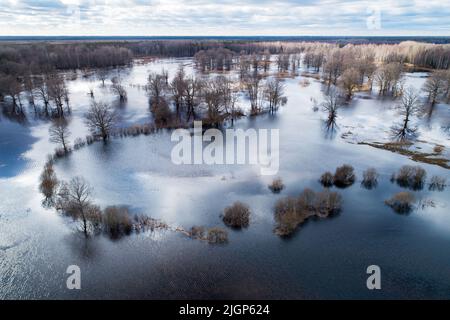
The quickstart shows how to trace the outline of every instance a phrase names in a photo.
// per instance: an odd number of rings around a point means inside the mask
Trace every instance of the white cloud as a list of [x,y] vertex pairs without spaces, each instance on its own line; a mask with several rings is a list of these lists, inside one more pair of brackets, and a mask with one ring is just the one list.
[[[450,13],[450,5],[441,0],[390,1],[386,0],[372,1],[298,0],[267,1],[220,0],[212,2],[205,0],[47,0],[38,1],[29,0],[0,0],[0,35],[188,35],[397,35],[450,35],[450,25],[447,20]],[[367,9],[376,5],[381,11],[381,30],[369,30],[366,25]]]

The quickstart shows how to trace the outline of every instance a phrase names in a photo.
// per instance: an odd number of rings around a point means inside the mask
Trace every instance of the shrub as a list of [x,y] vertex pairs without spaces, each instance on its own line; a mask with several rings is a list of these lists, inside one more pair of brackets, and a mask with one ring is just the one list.
[[434,153],[440,154],[444,151],[445,147],[441,145],[436,145],[433,149]]
[[345,164],[342,166],[337,168],[334,175],[334,184],[338,187],[344,188],[349,186],[353,184],[355,180],[354,168],[350,165]]
[[298,197],[288,197],[281,199],[276,203],[274,217],[276,222],[275,233],[281,236],[289,236],[296,230],[298,226],[305,222],[309,218],[313,216],[323,217],[327,217],[333,214],[340,212],[342,203],[342,197],[336,192],[331,192],[327,190],[317,193],[310,189],[306,188]]
[[92,135],[88,135],[87,137],[86,135],[86,142],[88,145],[92,144],[95,140],[95,139]]
[[324,191],[317,193],[315,199],[315,208],[316,214],[322,217],[327,217],[331,215],[339,213],[341,209],[342,203],[342,197],[336,192],[331,192],[325,189]]
[[223,221],[227,226],[235,228],[243,228],[248,227],[249,223],[250,209],[246,204],[240,202],[236,202],[232,205],[224,209]]
[[371,189],[377,186],[378,182],[378,176],[379,176],[375,168],[370,168],[363,172],[363,180],[361,183],[361,185],[368,189]]
[[129,235],[133,228],[133,224],[130,218],[130,215],[127,208],[121,207],[112,206],[108,207],[104,210],[103,217],[103,224],[104,230],[111,238],[115,239],[119,238],[124,235]]
[[208,230],[207,239],[210,244],[220,244],[227,243],[228,241],[228,235],[227,231],[223,229],[218,227],[213,227],[215,228],[211,228]]
[[48,161],[45,165],[42,173],[40,177],[40,184],[39,188],[42,194],[45,196],[46,200],[48,200],[52,199],[55,193],[58,182],[55,172],[54,173],[53,163],[52,161]]
[[135,214],[133,219],[134,221],[133,225],[135,232],[139,232],[143,231],[148,230],[154,231],[157,228],[163,229],[167,229],[168,225],[165,223],[159,220],[150,217],[144,214]]
[[103,218],[102,216],[102,212],[99,206],[91,204],[90,204],[85,207],[86,214],[86,218],[89,222],[89,230],[90,228],[92,233],[97,234],[102,230],[102,222]]
[[390,206],[395,212],[400,213],[409,213],[413,208],[415,201],[414,195],[409,192],[400,192],[396,194],[391,198],[385,201],[386,205]]
[[410,188],[414,190],[418,190],[422,189],[425,181],[426,176],[426,172],[421,166],[417,166],[403,165],[399,170],[395,178],[398,185],[403,187]]
[[312,190],[306,187],[298,197],[297,199],[297,203],[299,210],[303,210],[312,211],[315,209],[316,199],[316,193]]
[[86,143],[80,138],[76,138],[74,142],[74,149],[77,150],[85,146]]
[[55,159],[61,158],[66,156],[67,153],[66,152],[63,148],[56,148],[54,154]]
[[268,186],[270,190],[274,193],[279,193],[284,189],[284,185],[281,178],[275,178],[272,183]]
[[298,207],[299,203],[298,199],[293,197],[287,197],[282,199],[278,200],[275,206],[275,220],[277,224],[275,228],[275,233],[281,236],[288,236],[292,234],[300,224],[304,222],[308,217],[308,211],[302,210]]
[[432,177],[430,181],[429,188],[430,191],[439,190],[437,191],[442,191],[445,189],[446,185],[446,180],[444,177],[440,177],[435,175],[435,176]]
[[321,184],[325,187],[330,187],[332,186],[334,182],[334,178],[332,173],[328,171],[321,175],[320,180],[319,180]]
[[203,239],[205,236],[206,231],[204,227],[202,226],[192,226],[189,232],[191,238],[196,239]]

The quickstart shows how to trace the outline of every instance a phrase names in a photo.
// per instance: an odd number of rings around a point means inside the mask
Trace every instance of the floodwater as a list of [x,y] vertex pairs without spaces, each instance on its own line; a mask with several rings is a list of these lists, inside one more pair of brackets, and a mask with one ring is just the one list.
[[[299,84],[301,77],[285,79],[287,102],[277,114],[241,119],[236,124],[237,128],[280,129],[279,174],[286,187],[279,195],[273,195],[267,187],[273,177],[261,175],[258,165],[174,165],[169,156],[175,143],[170,141],[170,132],[163,131],[152,135],[112,139],[108,144],[96,143],[76,151],[56,164],[57,178],[65,180],[80,174],[92,185],[96,202],[101,206],[126,205],[139,212],[161,219],[171,225],[189,228],[193,225],[223,226],[220,216],[223,208],[238,200],[246,203],[252,208],[250,228],[238,231],[229,229],[229,244],[216,246],[170,231],[147,232],[112,241],[102,235],[86,240],[76,231],[77,223],[41,206],[42,197],[38,190],[38,179],[47,155],[56,147],[48,141],[48,122],[29,117],[26,123],[18,123],[2,115],[0,123],[0,299],[125,298],[277,299],[404,298],[450,298],[450,189],[440,192],[425,189],[413,192],[421,204],[408,215],[395,214],[383,201],[403,189],[389,181],[391,174],[405,164],[418,165],[405,156],[354,143],[358,141],[388,141],[390,127],[401,119],[394,107],[397,102],[364,93],[357,94],[353,102],[339,110],[338,129],[332,135],[323,128],[324,111],[313,111],[312,97],[320,103],[323,99],[323,86],[313,78],[305,88]],[[94,88],[95,98],[112,103],[119,112],[122,126],[151,121],[146,93],[142,88],[149,72],[166,69],[172,77],[181,62],[188,73],[194,72],[190,59],[166,59],[111,71],[111,75],[119,74],[127,86],[128,102],[119,104],[106,86],[79,73],[68,82],[73,112],[70,121],[71,141],[88,133],[82,118],[90,104],[89,87]],[[337,190],[343,195],[343,211],[334,218],[306,222],[289,240],[274,235],[273,207],[276,201],[287,195],[296,195],[305,187],[321,190],[318,179],[322,173],[345,163],[353,165],[359,179],[352,187]],[[414,119],[421,140],[450,147],[448,133],[443,129],[449,116],[449,105],[439,104],[432,116]],[[362,172],[369,167],[375,167],[381,176],[377,188],[368,190],[360,186]],[[380,265],[382,290],[368,290],[366,268],[370,265]],[[68,265],[78,265],[81,269],[81,290],[67,290],[66,285]],[[449,170],[434,165],[420,164],[427,172],[427,176],[440,175],[450,180]],[[420,88],[427,74],[405,74],[405,84]],[[242,96],[241,104],[245,109],[249,105]],[[350,138],[343,138],[342,134],[351,132]]]

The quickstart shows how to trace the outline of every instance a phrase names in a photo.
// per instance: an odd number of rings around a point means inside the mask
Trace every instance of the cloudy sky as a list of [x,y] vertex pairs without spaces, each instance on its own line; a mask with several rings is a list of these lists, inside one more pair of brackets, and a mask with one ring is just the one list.
[[369,1],[305,0],[288,0],[280,1],[258,0],[131,0],[0,0],[0,35],[169,35],[297,35],[450,35],[450,0],[373,0]]

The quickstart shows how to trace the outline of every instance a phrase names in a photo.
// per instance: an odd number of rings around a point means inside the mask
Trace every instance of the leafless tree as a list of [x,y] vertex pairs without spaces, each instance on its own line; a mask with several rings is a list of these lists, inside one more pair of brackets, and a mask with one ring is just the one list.
[[277,62],[278,72],[285,72],[289,70],[290,60],[290,55],[288,54],[281,54],[277,56]]
[[15,76],[9,75],[5,75],[0,80],[0,91],[6,96],[10,96],[12,100],[12,114],[23,114],[23,108],[20,97],[20,94],[22,90],[22,84]]
[[87,238],[89,234],[89,216],[91,204],[91,199],[92,189],[85,180],[81,177],[78,176],[71,179],[69,183],[63,183],[58,194],[60,206],[59,210],[60,209],[75,219],[80,219],[82,222],[82,230]]
[[44,104],[44,109],[45,115],[49,116],[49,109],[50,97],[49,88],[47,84],[47,78],[44,74],[44,76],[36,78],[35,81],[36,91],[35,91],[37,96]]
[[219,76],[205,83],[203,90],[203,98],[206,105],[207,110],[205,122],[209,125],[214,126],[218,126],[223,122],[226,117],[225,110],[226,98],[228,94],[228,83],[226,78],[222,76]]
[[198,107],[201,94],[204,83],[202,80],[193,77],[189,77],[191,78],[186,79],[186,85],[184,95],[184,100],[186,104],[187,111],[187,122],[191,119],[195,120],[197,112],[196,111],[197,107]]
[[425,91],[428,95],[428,100],[430,103],[431,107],[433,107],[437,101],[437,100],[440,95],[445,93],[446,87],[447,75],[447,71],[441,70],[437,70],[439,71],[434,71],[431,75],[426,81],[423,87],[423,91]]
[[46,204],[51,204],[53,200],[58,183],[59,183],[54,170],[52,161],[48,161],[45,165],[40,177],[40,183],[39,188],[42,194],[44,195]]
[[360,75],[358,71],[354,68],[349,68],[344,71],[339,80],[340,85],[346,93],[347,99],[351,99],[353,95],[354,90],[358,89],[358,85],[360,80]]
[[419,97],[412,87],[408,87],[403,93],[400,104],[397,107],[401,116],[403,116],[403,120],[399,125],[395,125],[392,129],[394,136],[400,140],[404,140],[409,138],[414,135],[417,129],[410,126],[410,121],[412,116],[417,113],[420,107],[419,102]]
[[272,79],[267,81],[265,89],[265,97],[269,104],[269,112],[271,113],[275,113],[282,104],[286,101],[286,97],[284,97],[284,84],[278,79]]
[[330,88],[331,84],[336,85],[339,77],[343,72],[345,67],[344,66],[344,57],[342,53],[339,49],[336,49],[327,54],[323,67],[323,71],[322,73],[325,81]]
[[337,113],[338,109],[342,106],[342,99],[340,91],[335,87],[331,87],[327,92],[325,96],[325,100],[322,104],[323,108],[327,113],[328,111],[328,116],[326,121],[325,124],[328,130],[334,130],[334,129],[336,125]]
[[93,134],[100,135],[105,142],[106,142],[115,126],[117,122],[117,116],[110,106],[109,107],[106,103],[93,101],[89,110],[85,116],[86,123],[90,130]]
[[27,92],[29,105],[33,107],[36,116],[38,114],[37,105],[36,107],[35,98],[35,85],[34,80],[31,74],[27,73],[24,77],[24,88],[26,92]]
[[271,57],[270,52],[266,50],[267,51],[264,51],[263,59],[262,64],[263,62],[263,67],[264,73],[267,73],[269,70],[271,61]]
[[108,70],[104,68],[102,68],[98,70],[96,74],[97,74],[97,77],[102,83],[103,88],[105,85],[105,81],[107,80],[108,76]]
[[48,92],[50,99],[55,103],[56,110],[58,117],[64,117],[64,111],[63,107],[65,99],[67,95],[67,90],[63,76],[59,74],[55,73],[50,75],[47,80]]
[[61,145],[62,145],[64,152],[67,153],[69,152],[69,140],[68,140],[71,134],[68,128],[68,125],[66,120],[62,118],[59,118],[54,120],[50,128],[49,127],[50,142],[57,143]]
[[123,102],[127,100],[127,93],[125,88],[122,84],[122,81],[120,77],[118,76],[114,77],[111,80],[112,83],[111,88],[114,93],[119,96],[120,101]]
[[150,106],[156,106],[161,104],[163,99],[164,99],[164,95],[167,89],[166,78],[164,74],[159,74],[153,73],[149,75],[148,79],[147,88],[150,99]]
[[379,95],[386,95],[390,94],[395,96],[401,91],[399,87],[402,69],[402,65],[397,62],[392,62],[382,66],[376,71],[375,76],[375,80],[379,88]]
[[180,119],[180,113],[183,103],[184,94],[186,90],[187,83],[186,82],[184,69],[183,68],[181,64],[177,72],[177,73],[171,82],[170,87],[170,88],[175,106],[177,119]]
[[261,78],[257,75],[253,75],[248,77],[247,77],[245,81],[245,85],[246,91],[250,100],[251,108],[251,114],[254,115],[258,114],[261,110],[262,102],[264,97],[263,96],[263,89],[264,89],[261,82]]

